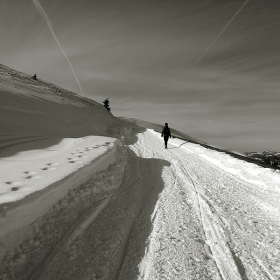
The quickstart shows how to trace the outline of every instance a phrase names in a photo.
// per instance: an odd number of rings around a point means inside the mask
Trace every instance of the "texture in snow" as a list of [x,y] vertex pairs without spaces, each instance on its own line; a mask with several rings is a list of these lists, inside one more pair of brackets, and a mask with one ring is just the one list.
[[142,128],[124,119],[115,118],[97,102],[81,97],[43,81],[32,81],[29,76],[1,65],[0,70],[0,115],[1,134],[0,139],[0,191],[0,280],[31,279],[64,279],[107,280],[116,279],[231,279],[270,280],[280,279],[280,176],[276,171],[253,164],[207,147],[204,143],[194,144],[196,139],[186,136],[186,140],[170,139],[168,149],[164,149],[163,141],[157,132],[142,127],[149,124],[137,121]]
[[152,131],[147,131],[138,135],[138,141],[130,147],[140,158],[153,159],[150,169],[150,174],[142,173],[152,190],[144,208],[137,218],[134,225],[119,279],[279,279],[280,275],[279,259],[280,255],[279,229],[280,213],[279,201],[280,195],[280,175],[268,169],[261,168],[253,164],[234,159],[226,154],[204,148],[199,145],[176,139],[170,139],[169,149],[165,150],[159,134]]

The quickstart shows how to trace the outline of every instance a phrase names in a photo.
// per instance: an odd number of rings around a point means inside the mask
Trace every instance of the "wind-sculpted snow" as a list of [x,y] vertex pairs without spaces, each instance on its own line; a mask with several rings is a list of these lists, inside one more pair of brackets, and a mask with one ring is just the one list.
[[[3,172],[0,181],[0,204],[11,202],[21,199],[32,193],[43,189],[54,182],[58,181],[77,170],[89,164],[92,160],[97,158],[114,147],[115,138],[95,136],[89,136],[81,138],[67,138],[61,139],[57,138],[28,136],[10,135],[5,137],[0,135],[0,149],[5,148],[6,150],[2,151],[0,156],[2,160],[0,163],[1,172]],[[56,145],[51,144],[56,142]],[[42,148],[44,146],[47,148]]]
[[[23,227],[19,227],[15,230],[10,232],[1,238],[0,280],[23,279],[51,279],[58,279],[53,276],[45,276],[53,273],[53,264],[64,258],[68,259],[70,262],[76,259],[78,253],[74,244],[80,237],[110,200],[121,183],[126,165],[126,151],[123,147],[118,147],[115,155],[116,161],[110,165],[108,169],[98,172],[94,172],[94,169],[87,171],[87,174],[83,173],[81,168],[80,173],[85,179],[82,184],[77,184],[70,189],[67,194],[54,205],[51,209],[31,223]],[[65,274],[65,279],[69,279],[67,275]],[[60,193],[58,188],[57,193]]]
[[88,180],[72,189],[46,213],[30,224],[19,230],[19,235],[24,236],[21,242],[8,241],[17,245],[5,251],[1,261],[0,279],[19,279],[48,280],[58,279],[109,280],[113,279],[124,280],[145,279],[149,280],[176,279],[262,280],[267,279],[273,280],[280,279],[280,264],[279,174],[213,150],[191,143],[177,139],[170,139],[167,151],[159,134],[153,131],[136,128],[127,127],[119,129],[119,136],[126,145],[117,148],[116,161],[110,167],[100,172],[93,172]]

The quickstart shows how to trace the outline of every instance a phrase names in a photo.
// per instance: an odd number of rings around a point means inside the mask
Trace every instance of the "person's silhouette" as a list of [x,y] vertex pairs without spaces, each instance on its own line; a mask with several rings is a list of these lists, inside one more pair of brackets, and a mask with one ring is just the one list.
[[164,141],[165,149],[167,149],[167,143],[169,139],[170,136],[170,138],[172,137],[171,134],[170,128],[168,127],[168,123],[165,123],[165,127],[164,125],[162,132],[161,137],[164,137]]

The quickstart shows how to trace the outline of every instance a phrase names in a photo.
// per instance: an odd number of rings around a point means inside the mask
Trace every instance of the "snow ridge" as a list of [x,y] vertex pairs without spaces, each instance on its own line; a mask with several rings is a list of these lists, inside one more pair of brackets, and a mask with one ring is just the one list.
[[[54,252],[58,251],[58,255],[63,251],[71,261],[76,258],[76,254],[75,249],[71,245],[87,228],[109,201],[111,196],[121,183],[126,164],[126,150],[118,145],[115,154],[116,161],[103,171],[91,173],[82,181],[76,181],[77,184],[71,188],[64,198],[61,199],[45,214],[36,219],[32,224],[13,231],[1,238],[1,279],[18,279],[20,274],[22,279],[38,279],[42,268],[45,275],[47,269],[58,256]],[[80,176],[85,176],[80,170]],[[15,246],[15,238],[18,239]]]

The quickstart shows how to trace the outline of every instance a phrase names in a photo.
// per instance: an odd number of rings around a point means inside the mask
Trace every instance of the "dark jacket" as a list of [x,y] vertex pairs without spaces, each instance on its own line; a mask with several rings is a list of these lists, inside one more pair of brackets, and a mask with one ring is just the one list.
[[171,138],[171,132],[169,127],[168,126],[164,126],[162,131],[162,135],[161,136],[168,139],[170,136]]

